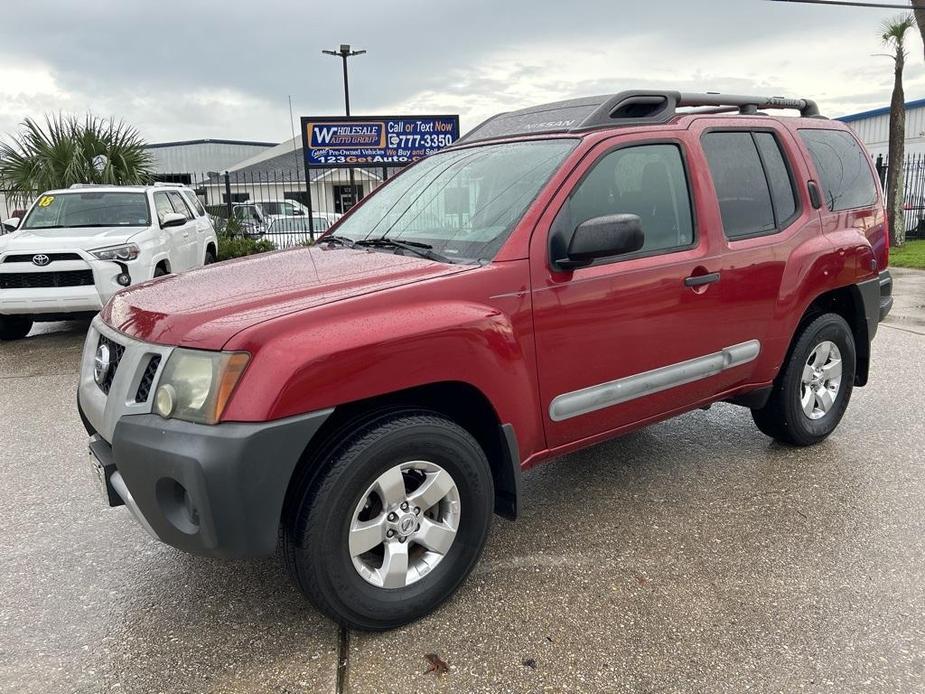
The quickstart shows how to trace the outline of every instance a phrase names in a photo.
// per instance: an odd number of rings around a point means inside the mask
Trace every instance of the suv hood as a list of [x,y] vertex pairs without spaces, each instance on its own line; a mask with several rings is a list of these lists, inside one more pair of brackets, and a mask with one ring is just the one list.
[[478,266],[444,264],[417,257],[369,250],[314,246],[262,254],[220,263],[182,274],[157,279],[119,292],[102,311],[102,319],[114,328],[141,341],[218,350],[238,332],[255,324],[301,310],[406,284],[467,271]]
[[133,236],[142,231],[145,227],[116,227],[51,228],[47,229],[22,229],[0,237],[0,253],[11,252],[39,252],[61,250],[91,250],[126,242]]

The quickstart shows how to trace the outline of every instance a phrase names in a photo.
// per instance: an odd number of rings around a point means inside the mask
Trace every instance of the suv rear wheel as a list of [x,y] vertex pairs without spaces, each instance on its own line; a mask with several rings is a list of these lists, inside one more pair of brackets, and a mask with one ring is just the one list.
[[0,316],[0,340],[7,341],[22,339],[28,335],[33,326],[33,321],[29,316],[9,315],[4,316]]
[[830,313],[820,316],[807,325],[800,334],[765,406],[752,411],[754,421],[762,432],[781,442],[799,446],[813,445],[829,436],[839,423],[848,405],[853,387],[856,365],[856,354],[853,334],[846,321],[839,315]]
[[384,630],[421,618],[450,596],[473,568],[484,545],[492,514],[493,482],[489,464],[481,447],[466,430],[439,414],[405,410],[370,419],[337,445],[324,470],[304,490],[295,490],[283,529],[282,550],[288,569],[298,586],[320,610],[345,626],[366,630]]

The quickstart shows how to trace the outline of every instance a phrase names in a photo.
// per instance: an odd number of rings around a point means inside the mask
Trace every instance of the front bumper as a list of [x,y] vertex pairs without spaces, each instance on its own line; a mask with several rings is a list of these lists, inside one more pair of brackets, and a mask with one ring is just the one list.
[[[225,423],[212,426],[165,419],[153,414],[124,416],[117,422],[111,446],[98,434],[91,436],[91,451],[104,470],[110,504],[124,503],[143,527],[161,541],[190,553],[223,558],[247,558],[270,554],[275,550],[284,499],[291,476],[306,446],[330,414],[331,409],[272,422],[260,423]],[[93,426],[85,419],[89,432]]]
[[[38,268],[31,263],[19,262],[0,262],[0,274],[19,275],[55,275],[91,271],[93,279],[93,284],[76,284],[69,286],[54,286],[23,288],[8,288],[0,290],[0,314],[31,315],[98,312],[115,293],[123,288],[115,279],[123,270],[117,263],[87,258],[80,260],[69,260],[53,262],[42,268]],[[139,269],[132,268],[136,274]],[[136,281],[141,279],[132,277]]]

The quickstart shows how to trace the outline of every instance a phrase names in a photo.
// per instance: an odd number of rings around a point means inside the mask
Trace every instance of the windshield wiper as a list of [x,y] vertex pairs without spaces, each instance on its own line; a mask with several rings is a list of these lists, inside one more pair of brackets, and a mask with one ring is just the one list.
[[434,250],[432,245],[426,243],[414,241],[405,241],[384,237],[380,237],[369,239],[364,239],[354,242],[358,246],[386,248],[391,247],[409,251],[419,256],[439,262],[448,263],[454,263],[454,260]]
[[322,238],[320,242],[330,242],[335,243],[351,248],[358,244],[357,242],[349,238],[344,236],[334,235],[329,235]]

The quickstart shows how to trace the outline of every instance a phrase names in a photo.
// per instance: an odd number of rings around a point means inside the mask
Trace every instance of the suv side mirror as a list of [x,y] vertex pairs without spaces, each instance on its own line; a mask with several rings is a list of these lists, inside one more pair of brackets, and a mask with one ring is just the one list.
[[185,215],[175,212],[164,214],[160,221],[161,228],[167,228],[185,225],[188,221]]
[[576,227],[566,250],[566,258],[554,258],[554,265],[563,270],[570,270],[590,265],[594,260],[633,252],[641,249],[644,244],[644,234],[640,217],[632,214],[616,214],[593,218],[585,221]]
[[21,222],[21,218],[17,217],[12,217],[8,219],[3,221],[2,224],[4,231],[9,232],[15,231],[18,227]]

